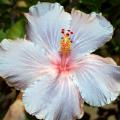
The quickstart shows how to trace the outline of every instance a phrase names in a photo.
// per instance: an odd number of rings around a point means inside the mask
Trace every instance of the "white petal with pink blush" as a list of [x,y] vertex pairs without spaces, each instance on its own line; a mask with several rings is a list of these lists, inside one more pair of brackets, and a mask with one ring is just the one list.
[[90,53],[94,51],[100,47],[112,38],[113,30],[113,26],[100,14],[95,13],[87,14],[82,12],[78,10],[72,10],[71,14],[64,11],[64,7],[57,3],[53,3],[39,2],[38,4],[31,7],[29,13],[25,14],[28,20],[27,31],[27,40],[17,39],[16,41],[6,40],[6,39],[1,42],[0,49],[0,76],[6,79],[6,82],[11,86],[24,91],[23,100],[25,107],[26,111],[30,114],[35,116],[39,119],[52,120],[71,120],[78,119],[82,117],[84,113],[83,107],[84,101],[93,106],[101,106],[109,103],[116,99],[120,92],[120,66],[118,66],[112,58],[104,58]]
[[[79,92],[79,91],[75,85],[76,84],[73,84],[71,75],[63,74],[65,75],[57,75],[59,76],[51,75],[46,75],[38,80],[35,84],[30,86],[31,87],[26,89],[23,97],[23,101],[25,105],[26,110],[32,115],[35,115],[38,119],[55,120],[59,119],[60,120],[72,120],[76,118],[81,118],[83,115],[83,100]],[[34,97],[32,96],[35,95]],[[32,98],[34,99],[29,99]]]

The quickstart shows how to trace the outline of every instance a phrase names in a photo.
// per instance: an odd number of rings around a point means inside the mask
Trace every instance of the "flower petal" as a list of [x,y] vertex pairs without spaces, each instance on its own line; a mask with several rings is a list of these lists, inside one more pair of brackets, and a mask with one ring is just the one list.
[[92,52],[96,50],[96,49],[100,47],[112,38],[113,31],[113,27],[110,23],[110,22],[105,19],[101,14],[98,14],[94,12],[90,13],[92,14],[87,14],[82,12],[78,10],[74,10],[73,8],[71,15],[72,15],[72,23],[71,28],[74,33],[72,39],[75,44],[73,46],[75,52],[77,51],[78,54],[81,55],[87,54]]
[[[73,118],[81,118],[83,115],[83,101],[77,89],[72,82],[70,77],[68,78],[64,76],[59,76],[55,78],[52,76],[55,76],[55,73],[54,75],[41,77],[40,80],[30,87],[26,89],[23,98],[23,103],[24,101],[26,111],[32,115],[35,115],[38,119],[53,120],[58,120],[56,119],[63,120],[73,120]],[[33,97],[34,95],[34,99]]]
[[49,57],[49,56],[47,52],[42,50],[40,47],[29,41],[25,40],[14,40],[16,41],[6,40],[7,39],[3,40],[0,46],[0,76],[4,78],[6,78],[6,82],[11,86],[15,87],[18,89],[25,89],[29,84],[37,79],[42,75],[42,74],[47,73],[48,69],[52,69],[50,68]]
[[56,3],[42,2],[38,2],[37,4],[32,6],[31,8],[30,6],[29,13],[33,16],[37,16],[37,17],[41,16],[54,9],[58,10],[56,9],[62,9],[62,6],[60,4]]
[[108,57],[107,57],[103,59],[105,60],[103,61],[105,61],[109,64],[117,65],[117,64],[112,58]]
[[87,56],[76,62],[78,62],[79,69],[76,71],[75,80],[73,80],[77,86],[78,86],[81,93],[81,95],[85,101],[91,105],[96,106],[101,106],[107,104],[108,104],[112,101],[116,99],[120,92],[120,67],[115,65],[115,62],[111,61],[109,58],[105,58],[105,59],[99,56],[95,55],[91,55]]
[[[39,12],[39,14],[35,15],[33,15],[37,12],[32,12],[32,15],[30,11],[30,13],[26,14],[27,20],[28,18],[27,35],[28,39],[33,41],[37,43],[40,43],[40,41],[44,41],[48,48],[57,51],[59,50],[59,40],[61,40],[61,29],[65,29],[68,30],[70,26],[71,18],[70,14],[65,12],[62,6],[59,5],[61,4],[55,3],[56,4],[45,3],[44,4],[40,3],[39,4],[33,7],[32,10],[32,11],[36,11],[37,8]],[[46,8],[47,4],[50,6],[50,11],[45,14],[41,16],[39,15],[41,12],[41,8],[44,7]]]

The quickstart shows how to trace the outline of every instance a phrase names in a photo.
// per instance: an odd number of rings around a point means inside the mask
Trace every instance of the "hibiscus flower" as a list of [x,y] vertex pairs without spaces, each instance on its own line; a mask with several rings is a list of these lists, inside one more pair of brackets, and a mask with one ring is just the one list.
[[64,11],[63,6],[57,3],[39,3],[36,5],[31,7],[28,13],[24,15],[28,18],[27,33],[27,40],[18,39],[14,41],[5,39],[1,42],[0,49],[0,76],[6,79],[6,82],[11,86],[23,91],[23,102],[25,106],[26,111],[30,114],[35,116],[39,119],[52,120],[71,120],[82,117],[84,112],[83,107],[84,101],[89,104],[93,106],[102,106],[108,104],[112,101],[116,99],[120,92],[120,67],[110,58],[104,58],[97,55],[91,54],[93,52],[104,44],[112,38],[113,32],[113,28],[109,21],[108,21],[100,14],[95,13],[87,14],[75,9],[74,8],[70,14]]

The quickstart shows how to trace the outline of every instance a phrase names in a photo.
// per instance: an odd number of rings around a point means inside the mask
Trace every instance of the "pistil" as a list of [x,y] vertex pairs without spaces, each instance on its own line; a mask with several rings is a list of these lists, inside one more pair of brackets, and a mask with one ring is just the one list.
[[62,29],[61,32],[63,36],[62,37],[60,43],[61,48],[60,49],[60,54],[61,60],[60,67],[60,71],[66,71],[68,68],[68,64],[69,58],[71,51],[72,39],[71,41],[70,35],[74,33],[69,30],[67,30],[66,34],[64,29]]

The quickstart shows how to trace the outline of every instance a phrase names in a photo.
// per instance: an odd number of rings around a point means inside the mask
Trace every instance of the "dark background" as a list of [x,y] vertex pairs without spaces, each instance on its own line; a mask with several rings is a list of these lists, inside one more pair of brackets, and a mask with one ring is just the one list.
[[[111,22],[115,29],[113,37],[113,39],[101,48],[96,51],[96,54],[98,54],[104,57],[107,56],[112,57],[120,66],[120,0],[41,0],[42,3],[42,1],[53,2],[58,2],[62,4],[65,7],[66,11],[70,12],[73,7],[87,13],[94,11],[99,13],[100,12]],[[24,12],[28,12],[28,8],[33,5],[37,3],[39,0],[0,0],[0,41],[5,38],[9,38],[14,40],[18,37],[23,38],[25,34],[25,28],[26,20],[23,14]],[[120,102],[119,97],[115,102],[102,108],[92,108],[86,104],[85,107],[85,114],[82,120],[120,120]],[[0,119],[2,119],[9,107],[14,101],[15,100],[18,93],[14,88],[9,88],[2,78],[1,80],[0,78]],[[34,120],[36,119],[30,116],[26,113],[26,120]]]

